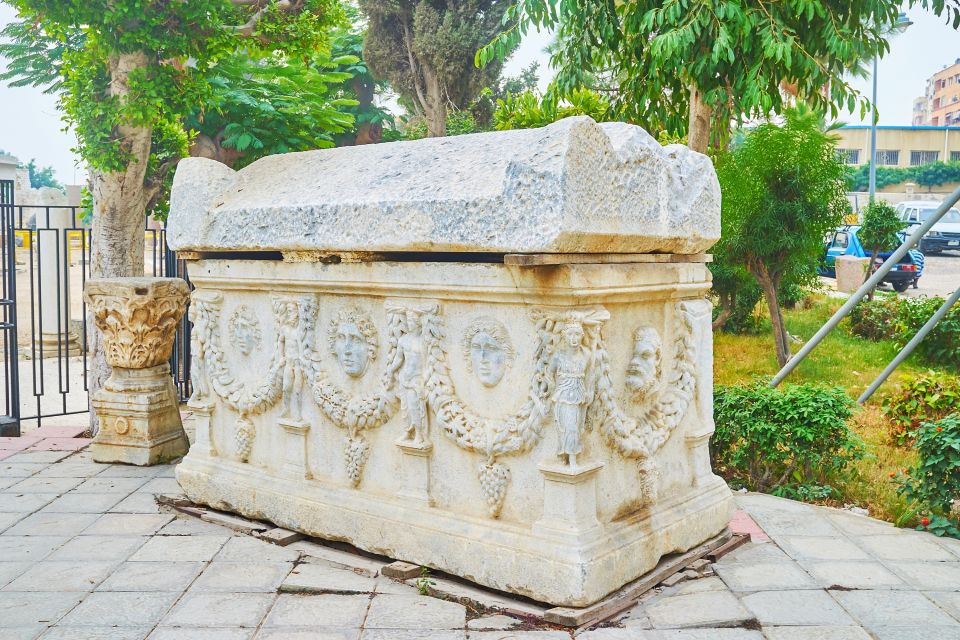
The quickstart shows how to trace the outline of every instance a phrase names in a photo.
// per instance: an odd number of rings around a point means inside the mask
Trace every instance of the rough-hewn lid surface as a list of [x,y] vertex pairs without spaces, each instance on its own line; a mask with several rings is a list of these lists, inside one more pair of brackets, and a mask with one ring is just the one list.
[[171,249],[201,251],[283,251],[314,250],[336,252],[440,251],[514,253],[700,253],[715,243],[720,235],[720,190],[710,159],[679,145],[661,146],[640,127],[623,123],[598,124],[588,117],[574,117],[540,129],[506,131],[268,156],[237,172],[213,160],[189,157],[179,163],[173,186],[167,239]]

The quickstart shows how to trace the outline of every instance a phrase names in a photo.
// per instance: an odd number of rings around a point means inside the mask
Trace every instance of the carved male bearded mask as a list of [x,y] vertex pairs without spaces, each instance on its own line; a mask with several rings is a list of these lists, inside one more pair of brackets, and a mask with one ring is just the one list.
[[627,368],[625,383],[627,387],[635,396],[642,397],[648,394],[655,386],[660,376],[661,341],[657,331],[651,327],[639,327],[634,334],[634,351]]

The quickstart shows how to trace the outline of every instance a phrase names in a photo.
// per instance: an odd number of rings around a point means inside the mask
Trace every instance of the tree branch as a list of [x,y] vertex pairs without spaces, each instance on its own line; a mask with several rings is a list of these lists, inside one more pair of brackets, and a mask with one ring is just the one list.
[[420,103],[421,110],[424,114],[428,114],[427,103],[423,91],[420,85],[420,73],[413,54],[410,39],[409,29],[406,20],[401,19],[404,35],[404,43],[407,53],[413,79],[414,88],[417,95],[417,98]]

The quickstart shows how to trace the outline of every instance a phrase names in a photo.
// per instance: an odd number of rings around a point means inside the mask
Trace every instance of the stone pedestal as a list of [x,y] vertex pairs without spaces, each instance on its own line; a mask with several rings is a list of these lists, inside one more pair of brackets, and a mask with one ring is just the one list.
[[841,292],[851,293],[857,291],[867,279],[870,259],[851,256],[838,256],[835,262],[835,270],[837,290]]
[[285,455],[283,468],[284,472],[292,478],[299,480],[311,478],[308,468],[307,457],[307,436],[311,426],[304,421],[285,418],[279,418],[278,425],[283,430]]
[[177,394],[167,361],[170,357],[177,325],[185,310],[190,288],[183,280],[171,278],[119,278],[88,280],[84,295],[103,338],[102,346],[113,371],[101,389],[94,394],[92,402],[101,426],[90,448],[95,461],[107,463],[117,462],[144,466],[169,461],[185,454],[189,446],[181,421]]
[[402,478],[400,488],[396,494],[401,497],[429,507],[430,504],[430,458],[433,448],[429,443],[419,444],[405,440],[397,441],[397,446],[401,452],[401,458]]
[[535,530],[574,537],[587,536],[599,528],[600,523],[597,517],[596,476],[604,464],[595,461],[572,466],[560,463],[541,463],[538,467],[544,478],[544,501],[542,517],[533,525]]
[[192,412],[194,428],[194,441],[192,445],[205,455],[212,456],[218,455],[217,450],[212,440],[211,433],[211,416],[214,408],[214,404],[210,402],[198,401],[190,400],[187,405]]

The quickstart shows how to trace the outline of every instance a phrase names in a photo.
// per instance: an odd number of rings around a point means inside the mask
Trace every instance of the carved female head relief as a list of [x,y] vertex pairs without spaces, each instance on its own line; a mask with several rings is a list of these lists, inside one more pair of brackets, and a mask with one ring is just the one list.
[[228,335],[231,343],[236,345],[239,351],[246,356],[259,346],[261,342],[261,332],[258,320],[246,305],[241,305],[232,314],[228,323]]
[[331,320],[328,331],[328,341],[331,353],[336,356],[343,372],[352,377],[359,377],[364,374],[370,361],[376,358],[378,347],[378,338],[376,329],[371,320],[364,314],[357,310],[343,310]]
[[473,321],[466,329],[462,343],[468,370],[474,373],[485,387],[494,387],[501,381],[507,367],[513,362],[514,351],[507,331],[503,324],[491,318],[481,317]]

